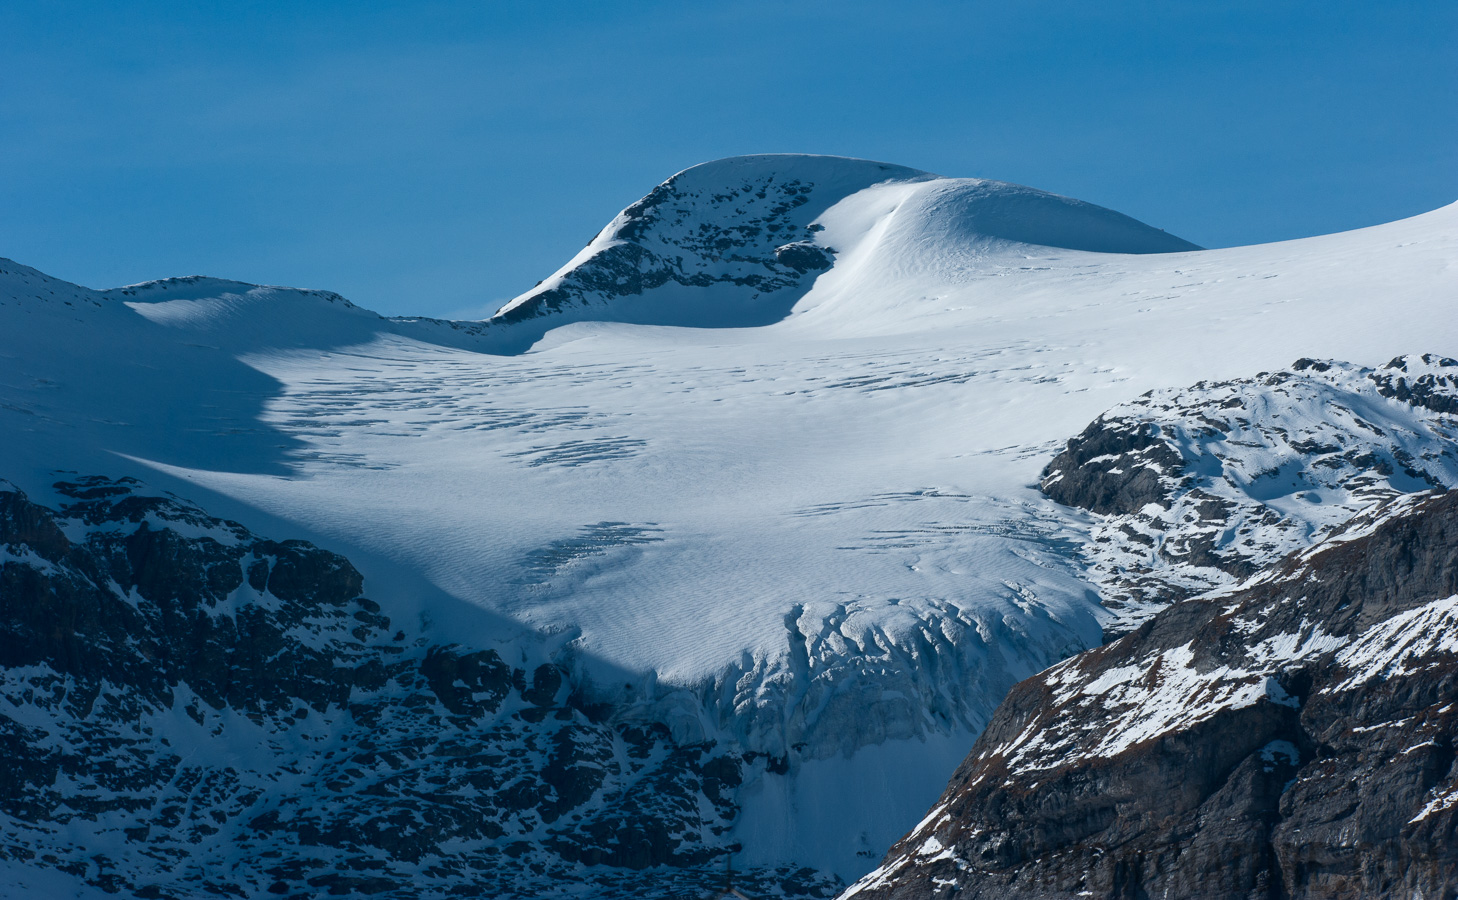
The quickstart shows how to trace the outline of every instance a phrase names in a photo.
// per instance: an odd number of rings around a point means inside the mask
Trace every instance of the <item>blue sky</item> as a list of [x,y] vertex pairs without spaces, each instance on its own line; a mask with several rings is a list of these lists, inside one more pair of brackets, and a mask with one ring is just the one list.
[[1444,2],[1001,2],[774,0],[726,3],[367,2],[79,3],[7,0],[0,14],[0,254],[94,288],[187,273],[331,289],[382,313],[483,315],[565,263],[612,215],[678,169],[713,158],[749,152],[815,152],[875,158],[947,174],[1012,180],[1109,206],[1209,247],[1262,242],[1377,224],[1458,201],[1458,3]]

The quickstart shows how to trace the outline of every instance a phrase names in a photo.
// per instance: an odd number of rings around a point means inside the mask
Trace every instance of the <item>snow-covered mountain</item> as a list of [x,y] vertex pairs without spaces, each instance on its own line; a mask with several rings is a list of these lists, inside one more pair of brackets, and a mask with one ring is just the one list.
[[[831,268],[841,249],[838,238],[859,239],[886,219],[886,203],[937,243],[991,249],[1016,244],[1119,253],[1159,253],[1200,249],[1195,245],[1108,209],[1018,185],[980,179],[949,179],[884,163],[813,156],[768,155],[733,158],[699,165],[675,175],[617,217],[567,265],[532,290],[509,302],[491,318],[494,323],[515,323],[542,316],[554,321],[600,320],[701,326],[766,325],[788,316],[819,273]],[[825,214],[855,194],[858,198],[825,221]],[[842,221],[842,228],[827,235],[827,221]],[[855,222],[846,234],[846,216],[870,220]]]
[[[714,860],[735,847],[735,867],[769,874],[807,866],[804,884],[859,877],[923,814],[1013,684],[1099,641],[1116,616],[1098,597],[1167,597],[1225,577],[1166,563],[1168,595],[1123,584],[1097,555],[1079,551],[1092,533],[1159,528],[1139,510],[1074,509],[1041,493],[1044,470],[1098,414],[1149,391],[1278,371],[1300,357],[1374,363],[1411,353],[1458,353],[1458,206],[1363,231],[1257,247],[1204,251],[1112,211],[1029,189],[832,157],[762,156],[708,163],[674,177],[617,217],[573,262],[483,323],[381,318],[332,294],[188,277],[96,293],[5,261],[0,271],[0,474],[55,516],[76,502],[57,483],[130,477],[274,539],[299,538],[350,560],[372,600],[413,648],[497,655],[508,670],[561,672],[563,721],[589,729],[619,767],[570,813],[588,818],[626,809],[624,729],[662,730],[661,746],[742,761],[721,822],[701,771],[669,794],[705,809],[696,838]],[[1356,366],[1336,366],[1348,381],[1312,381],[1308,391],[1357,392],[1350,427],[1408,428],[1372,453],[1441,453],[1445,434],[1403,397],[1388,401]],[[548,869],[559,886],[622,858],[546,849],[557,826],[539,815],[476,834],[481,846],[538,848],[503,864],[539,894]],[[1246,491],[1252,502],[1293,518],[1271,531],[1298,541],[1361,511],[1356,480],[1365,472],[1394,492],[1416,485],[1354,458],[1342,478],[1307,489],[1343,491],[1320,516]],[[529,703],[518,690],[498,711],[479,715],[527,741]],[[1272,415],[1249,426],[1277,457]],[[1205,399],[1172,398],[1169,422]],[[1241,396],[1280,394],[1257,377]],[[1449,461],[1426,469],[1447,484]]]

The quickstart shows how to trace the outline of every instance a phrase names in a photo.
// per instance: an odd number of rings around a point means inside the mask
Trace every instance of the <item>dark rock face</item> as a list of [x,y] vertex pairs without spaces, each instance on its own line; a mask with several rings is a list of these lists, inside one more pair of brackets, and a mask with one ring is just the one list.
[[[558,285],[536,294],[525,302],[498,313],[492,320],[509,324],[621,297],[635,296],[672,282],[687,287],[704,287],[726,283],[768,294],[797,285],[805,272],[829,267],[829,254],[807,242],[782,254],[773,246],[788,237],[811,237],[806,229],[793,223],[789,214],[809,201],[812,186],[797,181],[750,183],[707,198],[699,191],[681,189],[676,176],[624,211],[612,226],[619,241],[598,252],[587,264],[577,267]],[[726,222],[705,220],[706,204],[708,210],[739,206],[742,213]]]
[[1235,582],[1386,504],[1399,495],[1458,485],[1458,362],[1431,355],[1401,357],[1375,370],[1335,361],[1298,360],[1290,369],[1227,382],[1202,382],[1186,389],[1153,392],[1108,411],[1072,440],[1044,471],[1040,486],[1055,501],[1092,511],[1100,517],[1084,555],[1106,601],[1120,616],[1111,631],[1126,632],[1171,601]]
[[[109,891],[144,897],[314,897],[324,895],[545,897],[590,888],[596,897],[692,896],[719,878],[738,809],[734,790],[751,769],[767,764],[713,744],[677,745],[663,725],[615,723],[609,711],[581,705],[569,672],[551,660],[511,665],[494,649],[409,640],[363,592],[363,578],[346,559],[301,541],[270,541],[134,481],[88,478],[58,485],[64,509],[46,509],[0,481],[0,858],[62,870]],[[764,870],[742,874],[740,883],[761,895],[827,896],[837,887],[812,871]]]
[[799,241],[776,248],[775,253],[776,261],[801,273],[829,269],[833,262],[832,254],[808,241]]
[[1424,354],[1418,357],[1398,357],[1370,376],[1381,395],[1440,413],[1458,413],[1458,360],[1431,354]]
[[1399,499],[1376,521],[1284,560],[1236,592],[1174,604],[1122,639],[1061,663],[1015,687],[926,820],[891,850],[883,865],[843,896],[862,898],[1009,898],[1102,897],[1262,898],[1443,897],[1458,894],[1458,766],[1458,492]]
[[1045,493],[1056,501],[1106,515],[1131,515],[1140,512],[1146,505],[1164,500],[1168,491],[1164,479],[1182,476],[1187,465],[1181,454],[1163,439],[1160,425],[1144,421],[1100,417],[1079,435],[1069,440],[1066,448],[1046,468],[1043,476]]

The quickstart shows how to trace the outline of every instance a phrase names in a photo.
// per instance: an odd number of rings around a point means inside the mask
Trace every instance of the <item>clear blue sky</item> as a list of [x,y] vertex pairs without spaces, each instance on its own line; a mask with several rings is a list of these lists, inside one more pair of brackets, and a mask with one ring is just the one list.
[[868,157],[955,175],[1011,180],[1106,205],[1210,247],[1261,242],[1371,225],[1458,201],[1458,2],[1159,0],[1155,2],[986,2],[795,0],[636,2],[40,2],[9,0],[0,5],[0,254],[95,288],[184,273],[332,289],[382,313],[483,314],[565,263],[616,211],[677,170],[714,157],[787,150]]

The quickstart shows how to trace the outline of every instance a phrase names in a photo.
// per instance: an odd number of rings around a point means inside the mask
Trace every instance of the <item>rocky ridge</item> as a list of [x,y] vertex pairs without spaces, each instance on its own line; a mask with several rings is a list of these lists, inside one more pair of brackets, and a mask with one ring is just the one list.
[[1451,897],[1458,886],[1458,770],[1454,767],[1458,706],[1458,492],[1401,497],[1363,526],[1296,553],[1234,590],[1177,603],[1112,644],[1076,656],[1015,687],[928,817],[889,853],[883,865],[845,893],[845,898],[1014,898],[1175,896],[1197,898]]
[[[674,175],[621,213],[563,270],[504,306],[489,321],[508,324],[603,305],[668,287],[707,288],[721,285],[748,290],[750,318],[740,321],[743,311],[720,310],[734,324],[765,324],[783,315],[788,307],[781,302],[756,314],[753,300],[797,287],[832,265],[835,249],[817,244],[815,218],[834,202],[859,189],[888,180],[927,180],[936,176],[903,167],[860,160],[783,156],[738,157],[694,167]],[[691,312],[696,321],[713,320],[714,312],[697,309]],[[832,164],[808,167],[794,165],[803,159],[824,160]]]
[[[737,812],[736,791],[745,779],[784,762],[707,743],[678,744],[660,722],[623,723],[580,697],[566,668],[550,660],[508,662],[494,649],[429,643],[394,625],[363,592],[363,579],[347,560],[301,541],[270,541],[130,479],[77,478],[56,485],[65,507],[49,510],[0,482],[0,745],[4,748],[0,851],[7,860],[60,870],[105,890],[145,897],[377,895],[382,896],[646,896],[698,891],[717,879]],[[764,868],[739,877],[761,895],[826,895],[835,885],[814,872]]]
[[1337,361],[1299,360],[1289,369],[1239,379],[1152,392],[1107,411],[1074,438],[1043,472],[1041,487],[1054,500],[1096,514],[1091,541],[1084,552],[1091,577],[1118,619],[1109,630],[1124,633],[1170,602],[1238,582],[1271,563],[1376,510],[1400,495],[1458,484],[1458,361],[1430,354],[1403,356],[1375,369]]

